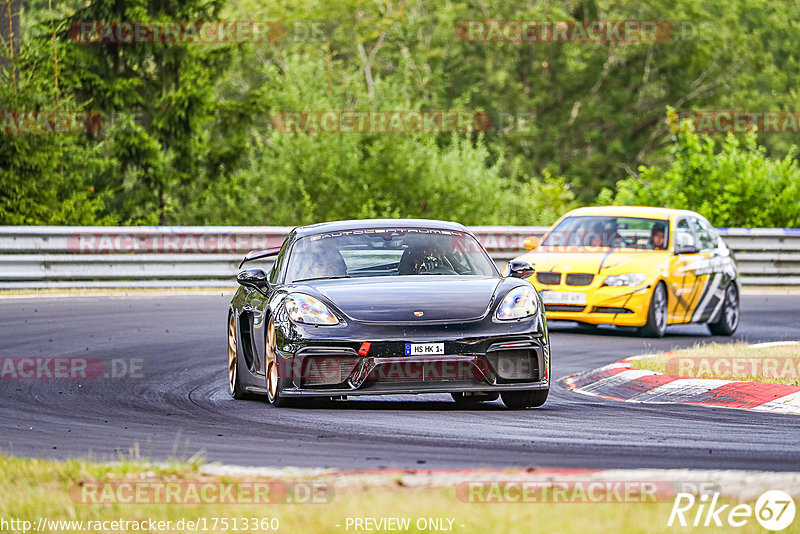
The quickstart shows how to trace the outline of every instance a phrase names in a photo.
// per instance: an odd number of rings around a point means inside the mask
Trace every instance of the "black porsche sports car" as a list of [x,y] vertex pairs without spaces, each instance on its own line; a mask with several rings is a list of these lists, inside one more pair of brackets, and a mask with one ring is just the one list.
[[508,408],[536,407],[546,402],[550,381],[550,346],[542,302],[534,287],[526,280],[534,271],[525,261],[513,260],[508,277],[503,277],[476,238],[462,225],[450,222],[404,219],[344,221],[318,224],[295,228],[280,248],[250,251],[239,266],[274,256],[272,269],[251,268],[238,273],[239,288],[232,300],[228,316],[228,360],[230,393],[235,399],[264,394],[275,407],[295,404],[309,397],[345,398],[350,395],[448,393],[462,406],[501,398]]

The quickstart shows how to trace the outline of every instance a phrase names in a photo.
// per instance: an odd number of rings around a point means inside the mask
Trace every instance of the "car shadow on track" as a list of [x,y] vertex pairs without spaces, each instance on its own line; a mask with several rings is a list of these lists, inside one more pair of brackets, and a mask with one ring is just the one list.
[[306,407],[310,408],[333,409],[337,410],[380,411],[390,410],[397,411],[456,411],[460,412],[469,411],[506,411],[505,407],[499,402],[491,402],[481,403],[475,406],[463,407],[458,405],[454,402],[422,399],[418,400],[361,399],[349,399],[345,401],[318,401]]
[[302,405],[279,409],[283,411],[307,411],[324,410],[341,412],[348,411],[366,411],[423,412],[472,412],[520,414],[551,413],[555,411],[563,411],[564,406],[557,403],[546,404],[541,407],[529,409],[515,410],[506,408],[500,400],[481,403],[475,406],[459,406],[454,402],[424,399],[414,400],[397,400],[388,397],[377,399],[354,398],[343,401],[339,400],[334,401],[321,399],[309,400]]
[[251,408],[256,409],[266,408],[278,410],[282,413],[298,412],[320,410],[340,411],[355,410],[359,411],[458,412],[487,412],[528,413],[562,411],[565,407],[553,393],[555,389],[566,391],[560,384],[552,382],[550,398],[542,407],[528,409],[514,410],[506,408],[500,399],[480,403],[474,406],[462,406],[449,399],[449,394],[400,395],[396,394],[351,396],[345,400],[313,397],[305,398],[299,404],[276,408],[268,402],[266,396],[260,396],[238,400],[231,399],[224,390],[227,389],[227,385],[220,385],[220,396],[227,402],[233,403],[248,413]]

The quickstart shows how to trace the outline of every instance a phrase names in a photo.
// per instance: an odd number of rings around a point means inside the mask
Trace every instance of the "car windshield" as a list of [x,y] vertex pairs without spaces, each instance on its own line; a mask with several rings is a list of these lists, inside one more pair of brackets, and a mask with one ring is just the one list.
[[666,250],[668,238],[668,221],[656,219],[608,216],[572,216],[564,219],[543,240],[542,245],[549,247],[577,247],[589,249],[605,249],[622,248],[656,250]]
[[477,240],[469,234],[455,230],[416,228],[379,228],[340,231],[301,238],[294,244],[287,269],[286,282],[331,278],[418,275],[499,276],[494,264]]

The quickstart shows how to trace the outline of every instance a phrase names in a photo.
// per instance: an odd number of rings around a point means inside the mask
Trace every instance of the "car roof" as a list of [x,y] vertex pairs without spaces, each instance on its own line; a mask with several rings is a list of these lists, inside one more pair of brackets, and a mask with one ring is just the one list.
[[598,215],[607,216],[640,217],[665,219],[688,215],[697,216],[700,214],[687,210],[676,209],[657,207],[635,206],[595,206],[578,208],[569,212],[564,216],[589,216]]
[[422,219],[363,219],[359,220],[352,220],[334,221],[314,224],[295,228],[293,232],[297,238],[324,233],[351,230],[385,228],[419,228],[452,230],[470,233],[468,229],[459,223],[445,221]]

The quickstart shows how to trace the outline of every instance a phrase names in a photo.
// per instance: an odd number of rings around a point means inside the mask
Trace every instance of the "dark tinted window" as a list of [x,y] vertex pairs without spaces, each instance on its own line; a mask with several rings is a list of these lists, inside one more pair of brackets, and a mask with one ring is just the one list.
[[280,271],[284,263],[286,255],[289,239],[287,238],[284,242],[278,255],[274,263],[270,272],[269,278],[270,284],[275,284],[278,282]]

